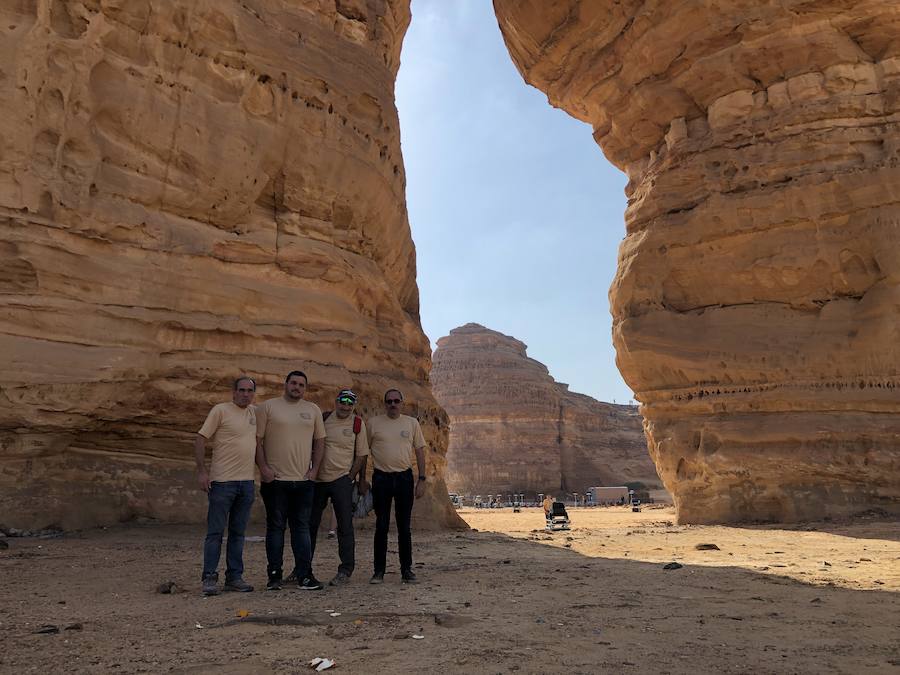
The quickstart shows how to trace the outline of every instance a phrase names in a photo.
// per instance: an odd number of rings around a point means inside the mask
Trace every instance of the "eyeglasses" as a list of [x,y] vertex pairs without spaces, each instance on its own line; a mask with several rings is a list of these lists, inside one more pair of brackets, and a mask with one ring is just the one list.
[[344,398],[338,398],[337,401],[338,403],[348,405],[353,405],[355,402],[355,400],[350,398],[342,397]]
[[394,404],[400,404],[402,401],[402,399],[385,399],[385,403],[389,405]]

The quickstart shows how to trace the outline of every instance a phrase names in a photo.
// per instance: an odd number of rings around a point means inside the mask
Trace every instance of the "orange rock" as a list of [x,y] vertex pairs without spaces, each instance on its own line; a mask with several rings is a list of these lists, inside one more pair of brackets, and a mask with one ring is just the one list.
[[900,97],[897,90],[900,29],[895,4],[881,0],[762,3],[744,1],[661,3],[563,0],[551,3],[493,0],[509,53],[527,82],[545,91],[551,103],[590,124],[607,158],[629,176],[626,237],[619,250],[619,269],[610,292],[618,366],[642,405],[651,451],[663,481],[673,494],[681,522],[809,519],[850,514],[874,507],[900,513],[900,166]]

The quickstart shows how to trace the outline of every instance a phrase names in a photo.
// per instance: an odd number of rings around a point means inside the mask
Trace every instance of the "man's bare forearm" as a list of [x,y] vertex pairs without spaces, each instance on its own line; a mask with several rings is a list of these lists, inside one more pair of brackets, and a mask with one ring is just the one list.
[[314,438],[312,452],[312,476],[317,476],[320,465],[324,456],[325,438],[315,439]]
[[425,459],[424,446],[415,449],[416,458],[418,467],[418,476],[425,476],[426,464]]
[[206,438],[199,434],[195,438],[194,444],[195,464],[198,472],[206,470],[205,464],[206,444]]
[[349,475],[352,480],[361,480],[365,478],[368,455],[364,455],[356,458],[351,468]]

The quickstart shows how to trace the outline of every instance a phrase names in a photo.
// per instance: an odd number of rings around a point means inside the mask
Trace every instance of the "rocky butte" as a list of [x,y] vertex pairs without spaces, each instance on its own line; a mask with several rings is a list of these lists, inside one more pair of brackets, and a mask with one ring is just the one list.
[[421,420],[430,446],[428,496],[415,507],[419,525],[461,525],[447,501],[443,478],[447,420],[429,390],[430,347],[420,327],[414,251],[405,207],[405,180],[393,92],[402,38],[410,18],[409,3],[401,0],[20,0],[0,4],[0,296],[0,524],[25,528],[88,526],[142,517],[181,521],[205,518],[204,498],[194,487],[190,442],[212,403],[230,399],[230,379],[243,372],[258,378],[258,400],[280,395],[284,373],[297,367],[309,373],[312,399],[327,409],[339,387],[351,386],[360,392],[362,415],[379,410],[382,391],[391,385],[404,389],[408,411]]
[[555,382],[545,365],[527,356],[524,342],[472,322],[439,339],[433,356],[432,383],[435,396],[450,417],[450,439],[447,458],[447,486],[464,495],[526,493],[584,493],[588,487],[638,481],[652,488],[659,486],[659,479],[647,449],[641,418],[633,406],[607,404],[568,390],[568,385]]
[[626,237],[619,250],[619,268],[610,292],[618,366],[642,405],[650,451],[683,522],[786,520],[840,516],[874,508],[900,513],[900,96],[900,4],[887,0],[685,1],[599,0],[493,1],[508,50],[524,79],[545,92],[551,104],[590,124],[606,157],[628,175]]

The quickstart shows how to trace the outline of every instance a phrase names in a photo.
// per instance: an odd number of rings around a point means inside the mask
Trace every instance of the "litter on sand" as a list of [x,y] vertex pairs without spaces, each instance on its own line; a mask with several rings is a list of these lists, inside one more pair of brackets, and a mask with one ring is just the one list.
[[413,640],[414,639],[424,639],[425,636],[423,635],[415,634],[411,636]]
[[195,625],[195,628],[200,629],[204,628],[203,627],[201,623],[197,622]]
[[315,668],[316,672],[323,671],[330,668],[335,664],[334,660],[329,659],[320,657],[318,657],[311,660],[309,666]]
[[333,617],[337,617],[341,615],[341,613],[339,612],[330,612],[330,616]]

